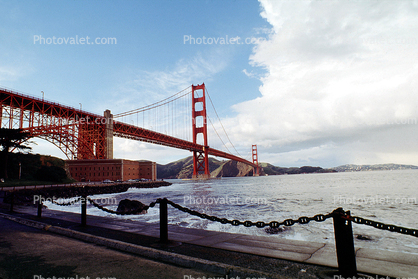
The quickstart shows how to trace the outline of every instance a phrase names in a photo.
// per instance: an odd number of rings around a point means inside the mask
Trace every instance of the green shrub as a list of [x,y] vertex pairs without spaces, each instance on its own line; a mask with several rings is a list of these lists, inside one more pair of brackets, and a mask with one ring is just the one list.
[[67,178],[67,175],[64,169],[56,166],[42,166],[41,168],[36,171],[35,175],[34,175],[37,180],[45,181],[62,182],[63,182],[63,180]]

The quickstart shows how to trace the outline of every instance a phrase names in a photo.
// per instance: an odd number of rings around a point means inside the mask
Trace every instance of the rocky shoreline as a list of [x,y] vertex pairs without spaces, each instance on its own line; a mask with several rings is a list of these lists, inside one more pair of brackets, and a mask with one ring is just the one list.
[[[87,185],[77,185],[66,187],[56,187],[33,189],[28,189],[16,191],[13,192],[14,196],[14,204],[34,204],[34,196],[41,196],[46,199],[51,198],[57,199],[62,198],[69,198],[83,196],[83,195],[88,196],[101,194],[105,194],[126,192],[130,188],[153,188],[167,186],[171,185],[172,183],[164,181],[150,181],[146,182],[124,183],[117,183],[98,185],[91,186]],[[12,192],[6,192],[3,201],[5,203],[10,203],[11,195]]]

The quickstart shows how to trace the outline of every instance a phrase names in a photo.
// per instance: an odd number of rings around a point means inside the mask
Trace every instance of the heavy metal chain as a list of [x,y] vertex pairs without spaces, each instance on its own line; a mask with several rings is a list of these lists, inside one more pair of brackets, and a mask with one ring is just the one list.
[[[297,223],[302,224],[306,224],[311,221],[322,222],[332,217],[339,216],[344,219],[354,222],[354,223],[367,225],[376,228],[418,237],[418,230],[394,225],[390,225],[356,216],[350,216],[349,211],[345,211],[341,208],[336,209],[332,213],[324,214],[318,214],[312,217],[303,216],[296,219],[286,219],[281,222],[275,221],[267,222],[260,221],[256,222],[248,221],[230,220],[226,218],[221,218],[209,215],[184,207],[165,198],[160,200],[160,198],[141,209],[133,210],[129,212],[120,212],[108,209],[98,204],[92,198],[87,198],[92,205],[108,213],[120,215],[131,215],[136,214],[155,206],[157,203],[166,202],[175,208],[186,213],[205,219],[225,224],[230,224],[234,226],[242,225],[246,227],[250,227],[254,226],[258,228],[263,228],[267,226],[271,228],[277,228],[281,226],[291,226]],[[52,200],[53,203],[64,206],[73,204],[80,201],[81,197],[73,201],[66,203],[60,204]]]
[[352,218],[348,219],[358,224],[362,224],[374,227],[375,228],[383,230],[386,230],[399,233],[413,236],[418,237],[418,230],[409,228],[402,227],[394,225],[390,225],[375,221],[367,219],[365,219],[361,217],[353,216],[349,216]]
[[248,221],[230,220],[225,218],[221,218],[214,216],[207,215],[185,207],[183,207],[167,199],[167,203],[177,209],[195,216],[224,224],[230,224],[234,226],[244,225],[246,227],[250,227],[255,226],[259,228],[263,228],[267,226],[271,228],[277,228],[283,225],[286,226],[291,226],[297,223],[302,224],[306,224],[311,221],[322,222],[331,217],[332,217],[332,213],[326,214],[319,214],[312,217],[308,217],[304,216],[297,219],[287,219],[281,222],[275,221],[268,222],[268,223],[260,221],[256,222]]
[[133,210],[128,212],[120,212],[108,209],[96,203],[93,199],[89,198],[88,197],[88,201],[94,206],[104,211],[112,214],[123,215],[132,215],[137,214],[145,210],[147,210],[151,207],[154,207],[158,201],[158,200],[154,202],[150,203],[150,205],[143,207],[145,208]]
[[246,227],[250,227],[255,226],[259,228],[263,228],[269,226],[272,228],[277,228],[282,225],[287,226],[291,226],[297,223],[302,224],[306,224],[312,221],[322,222],[329,218],[336,216],[355,222],[355,223],[368,225],[379,229],[391,231],[418,237],[418,230],[392,225],[389,225],[355,216],[350,216],[349,212],[345,212],[342,208],[338,208],[331,213],[325,214],[319,214],[312,217],[308,217],[304,216],[297,219],[287,219],[281,222],[273,221],[267,223],[260,221],[258,222],[233,220],[229,220],[225,218],[221,218],[200,213],[196,211],[181,206],[167,199],[167,203],[176,208],[182,211],[198,217],[222,223],[223,224],[230,224],[235,226],[242,225]]
[[351,216],[349,211],[345,211],[341,208],[339,208],[335,210],[331,213],[342,218],[353,222],[358,224],[362,224],[374,227],[382,230],[386,230],[390,231],[409,235],[413,236],[418,237],[418,230],[414,229],[407,228],[394,225],[390,225],[375,221],[355,216]]

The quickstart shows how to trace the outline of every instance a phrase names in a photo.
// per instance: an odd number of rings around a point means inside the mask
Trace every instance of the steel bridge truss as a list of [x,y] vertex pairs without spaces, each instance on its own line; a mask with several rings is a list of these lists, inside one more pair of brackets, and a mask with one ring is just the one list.
[[105,130],[106,126],[102,124],[106,122],[104,117],[86,112],[34,97],[25,95],[5,89],[0,89],[0,128],[21,129],[29,133],[31,137],[37,137],[42,138],[52,143],[62,150],[68,159],[100,159],[105,158],[106,150]]
[[[205,88],[203,83],[202,85],[193,86],[193,107],[192,111],[193,119],[193,142],[191,142],[114,120],[109,110],[105,111],[103,116],[98,115],[31,96],[0,88],[0,128],[20,129],[29,132],[30,136],[42,138],[50,142],[59,148],[65,154],[68,159],[113,159],[113,136],[142,141],[192,151],[194,160],[194,170],[193,177],[209,178],[208,156],[211,155],[246,163],[258,169],[258,162],[251,162],[237,156],[218,150],[209,147],[207,140],[205,93]],[[203,144],[197,144],[199,134],[203,134]],[[202,97],[195,96],[195,90],[204,92]],[[202,103],[203,110],[196,110],[196,103]],[[204,121],[198,121],[201,116]]]

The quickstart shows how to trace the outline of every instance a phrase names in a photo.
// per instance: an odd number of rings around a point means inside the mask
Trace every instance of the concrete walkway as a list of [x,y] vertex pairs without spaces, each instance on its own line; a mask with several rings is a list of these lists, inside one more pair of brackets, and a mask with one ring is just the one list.
[[0,218],[0,278],[9,279],[74,278],[95,279],[99,278],[114,279],[136,279],[140,278],[155,279],[167,278],[180,279],[189,276],[195,278],[209,277],[218,278],[222,276],[221,274],[164,263],[101,246],[41,230],[9,220],[5,218]]
[[[265,236],[255,236],[203,230],[197,229],[178,227],[179,226],[169,225],[169,240],[211,248],[220,249],[303,263],[326,266],[336,268],[337,263],[335,246],[333,244],[308,242],[293,240],[281,239]],[[365,248],[357,248],[356,252],[357,268],[359,272],[370,274],[375,278],[375,275],[388,276],[396,278],[418,278],[418,255],[399,252],[395,252]],[[140,222],[121,219],[117,219],[87,215],[87,225],[153,237],[159,237],[159,224],[152,225]],[[42,213],[42,217],[48,217],[78,223],[80,222],[80,215],[78,214],[44,209]],[[32,207],[20,207],[16,210],[23,213],[35,215],[37,210]]]

